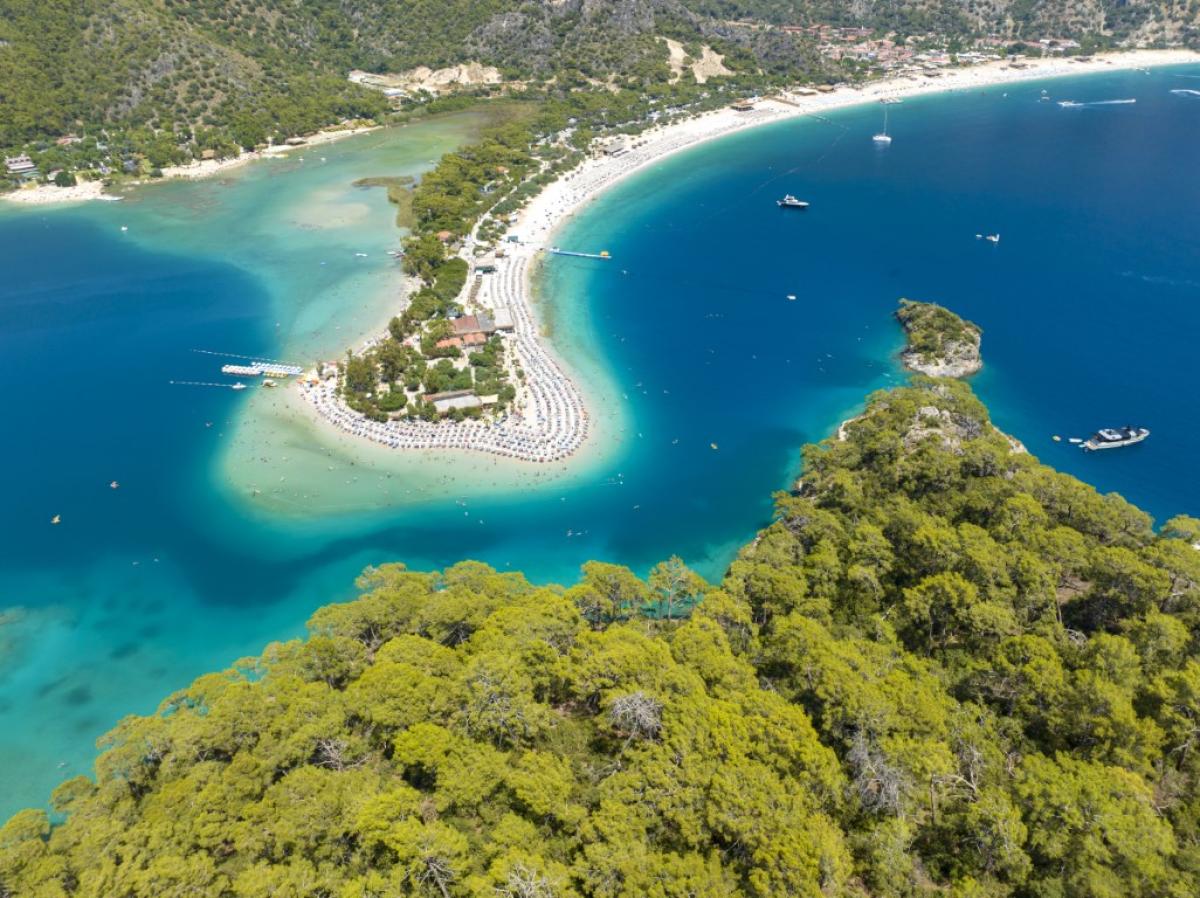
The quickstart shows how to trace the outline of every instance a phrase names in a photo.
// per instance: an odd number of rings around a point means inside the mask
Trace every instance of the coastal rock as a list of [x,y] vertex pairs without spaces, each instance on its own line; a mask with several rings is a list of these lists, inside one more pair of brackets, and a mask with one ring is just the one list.
[[977,325],[963,319],[939,305],[902,299],[896,315],[908,336],[908,344],[901,354],[901,362],[910,370],[933,377],[962,378],[978,372],[982,367],[980,348],[982,329]]
[[963,454],[962,446],[966,442],[977,438],[984,432],[983,422],[959,412],[930,405],[919,408],[913,421],[901,438],[901,442],[906,452],[910,452],[930,437],[937,437],[941,447],[955,455]]

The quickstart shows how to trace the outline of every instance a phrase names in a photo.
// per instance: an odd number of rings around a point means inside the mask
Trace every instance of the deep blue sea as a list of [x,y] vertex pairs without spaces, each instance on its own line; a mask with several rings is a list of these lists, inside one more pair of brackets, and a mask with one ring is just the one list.
[[[394,144],[345,142],[320,176],[297,164],[220,183],[160,187],[142,203],[0,212],[0,373],[5,389],[0,520],[0,814],[43,801],[59,779],[91,768],[94,741],[124,713],[148,713],[170,691],[275,639],[295,636],[314,607],[353,595],[352,576],[366,564],[396,559],[427,568],[469,557],[565,583],[588,557],[623,562],[641,571],[674,552],[714,578],[770,515],[772,491],[787,487],[799,471],[801,445],[827,436],[872,390],[902,381],[893,356],[903,341],[891,317],[900,296],[941,302],[983,326],[986,370],[973,381],[997,422],[1043,460],[1107,490],[1117,490],[1162,520],[1178,512],[1200,513],[1200,485],[1188,462],[1200,435],[1193,346],[1200,333],[1200,97],[1170,91],[1195,85],[1199,67],[1042,82],[911,100],[890,110],[891,147],[873,145],[882,110],[874,105],[744,133],[666,160],[603,196],[564,230],[560,245],[613,252],[609,264],[552,259],[542,285],[555,342],[604,368],[629,421],[625,442],[593,479],[559,490],[469,497],[469,514],[454,500],[308,520],[264,518],[215,481],[214,462],[248,398],[220,389],[172,387],[169,378],[212,379],[212,364],[188,350],[207,345],[270,355],[305,316],[304,290],[316,290],[314,247],[346,242],[343,265],[377,232],[372,259],[395,240],[383,194],[339,200],[353,176],[417,171],[442,149],[432,138],[405,156]],[[1152,439],[1129,451],[1084,455],[1064,439],[1125,422],[1149,425]],[[253,214],[279,229],[275,206],[308,193],[339,214],[291,215],[296,228],[268,241],[234,225]],[[773,201],[788,192],[812,202],[806,213],[780,211]]]

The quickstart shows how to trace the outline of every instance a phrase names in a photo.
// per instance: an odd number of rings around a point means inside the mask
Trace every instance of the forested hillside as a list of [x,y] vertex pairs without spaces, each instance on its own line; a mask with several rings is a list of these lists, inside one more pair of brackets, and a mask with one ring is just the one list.
[[126,719],[105,741],[95,780],[73,779],[54,793],[54,817],[26,810],[0,829],[0,895],[24,898],[168,896],[614,898],[775,898],[779,896],[1015,896],[1021,898],[1182,898],[1200,893],[1200,520],[1179,517],[1156,533],[1142,511],[1043,465],[998,433],[965,383],[919,377],[913,385],[877,394],[838,439],[807,448],[802,485],[778,497],[775,521],[741,552],[721,584],[710,587],[672,558],[641,580],[623,567],[591,562],[571,588],[541,587],[470,561],[433,574],[390,565],[363,573],[360,599],[317,611],[307,640],[282,643],[171,696],[153,717]]
[[476,61],[499,67],[506,76],[566,86],[617,79],[629,84],[661,82],[669,77],[666,46],[657,37],[676,38],[695,51],[702,43],[716,48],[731,69],[760,81],[819,74],[824,70],[809,38],[770,27],[821,22],[962,36],[992,33],[1014,37],[1105,35],[1113,39],[1193,41],[1199,11],[1194,4],[1108,0],[1033,3],[1026,0],[902,0],[881,4],[849,3],[842,0],[0,0],[0,149],[105,127],[146,128],[152,133],[191,136],[192,129],[214,129],[221,138],[249,146],[269,136],[295,134],[347,117],[378,114],[386,108],[378,95],[345,82],[349,69],[392,71]]
[[[345,82],[350,69],[398,71],[420,65],[439,66],[475,59],[500,66],[509,76],[548,78],[567,70],[605,81],[612,75],[664,82],[668,76],[666,48],[653,37],[660,32],[690,39],[701,36],[700,22],[675,0],[624,0],[617,2],[522,3],[515,0],[307,0],[16,0],[1,0],[0,11],[0,148],[106,126],[148,126],[158,130],[209,126],[236,133],[242,142],[319,126],[343,117],[384,112],[386,105],[378,94]],[[792,53],[798,42],[790,38],[779,46],[792,66],[803,58]],[[742,50],[742,68],[755,68],[754,58]],[[751,48],[757,39],[750,35],[742,43]]]

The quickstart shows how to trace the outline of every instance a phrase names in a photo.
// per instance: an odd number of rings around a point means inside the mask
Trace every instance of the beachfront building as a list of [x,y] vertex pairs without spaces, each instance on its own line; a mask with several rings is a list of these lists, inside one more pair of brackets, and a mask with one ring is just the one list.
[[486,313],[480,313],[476,315],[467,315],[451,320],[454,337],[465,337],[469,335],[476,335],[489,336],[497,330],[496,325]]
[[618,157],[623,155],[629,151],[630,147],[630,138],[626,135],[617,135],[600,139],[597,143],[597,148],[602,155],[613,157]]
[[29,180],[36,179],[39,174],[36,165],[27,154],[23,154],[13,157],[6,157],[5,164],[7,174],[23,180]]
[[490,274],[495,272],[497,267],[497,254],[494,252],[490,252],[474,261],[473,269],[476,274]]
[[482,333],[468,333],[462,336],[454,336],[440,340],[435,344],[437,349],[447,349],[451,348],[468,351],[480,348],[486,345],[488,338]]

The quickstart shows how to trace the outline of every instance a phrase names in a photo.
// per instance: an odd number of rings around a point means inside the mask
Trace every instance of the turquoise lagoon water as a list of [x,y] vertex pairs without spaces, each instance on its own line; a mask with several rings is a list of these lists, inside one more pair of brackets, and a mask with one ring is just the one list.
[[[1200,74],[1195,67],[1032,84],[913,100],[891,110],[892,147],[875,148],[878,106],[748,132],[669,159],[605,195],[563,230],[562,245],[613,252],[610,264],[552,259],[542,277],[542,310],[561,353],[579,362],[595,394],[623,412],[615,449],[574,480],[527,489],[525,484],[416,499],[394,490],[366,510],[301,503],[283,515],[255,505],[228,473],[230,452],[287,452],[245,424],[265,396],[168,385],[168,379],[211,380],[219,360],[191,352],[195,347],[306,360],[338,351],[375,326],[397,284],[391,211],[381,194],[348,187],[358,176],[415,173],[471,131],[472,121],[353,139],[292,160],[258,163],[220,182],[153,186],[123,202],[60,210],[13,210],[0,214],[0,369],[6,388],[0,562],[0,813],[41,802],[60,778],[90,769],[93,741],[126,712],[144,713],[193,677],[297,632],[313,607],[350,596],[356,571],[387,559],[433,568],[467,556],[563,583],[590,557],[619,561],[641,570],[676,552],[713,578],[770,514],[770,496],[798,473],[800,445],[824,437],[874,389],[902,380],[892,357],[902,341],[890,316],[900,295],[943,302],[982,324],[987,368],[974,382],[998,421],[1046,461],[1165,516],[1200,509],[1200,487],[1187,462],[1199,434],[1192,348],[1200,327],[1200,186],[1192,150],[1200,141],[1200,99],[1170,92]],[[1155,435],[1137,450],[1089,456],[1052,439],[1127,421],[1145,423]],[[350,463],[341,459],[324,485],[316,468],[305,469],[306,488],[336,490]],[[1087,102],[1136,97],[1137,104],[1061,106],[1037,100],[1043,86],[1056,98]],[[476,475],[491,461],[460,456],[440,478]],[[813,201],[808,213],[781,212],[773,201],[787,191]],[[387,477],[359,458],[354,477]],[[974,237],[999,232],[998,246]]]

